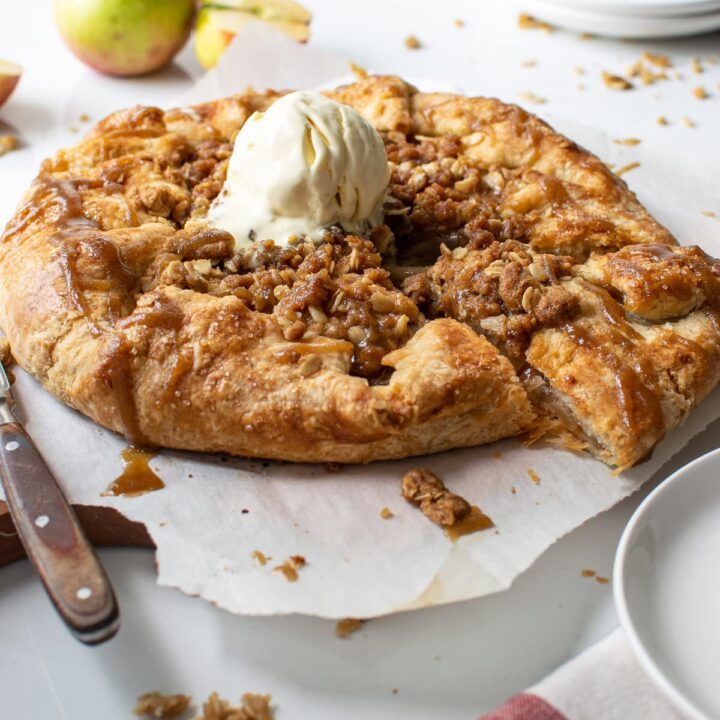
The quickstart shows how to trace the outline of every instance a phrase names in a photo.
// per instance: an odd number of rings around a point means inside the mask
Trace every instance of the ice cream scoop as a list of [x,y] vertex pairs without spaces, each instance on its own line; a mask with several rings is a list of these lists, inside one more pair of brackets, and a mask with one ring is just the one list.
[[255,112],[237,134],[224,186],[208,212],[209,224],[233,234],[237,250],[255,241],[272,240],[283,246],[304,237],[319,242],[328,226],[339,225],[347,232],[362,233],[383,222],[383,207],[389,180],[389,170],[383,142],[375,128],[352,108],[329,99],[319,93],[303,91],[289,94],[279,99],[265,113]]

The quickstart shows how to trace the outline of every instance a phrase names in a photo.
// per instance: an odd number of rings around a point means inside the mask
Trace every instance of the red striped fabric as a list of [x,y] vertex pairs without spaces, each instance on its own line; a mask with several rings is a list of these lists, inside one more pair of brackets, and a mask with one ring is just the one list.
[[528,693],[522,693],[513,697],[504,704],[492,712],[483,716],[478,720],[567,720],[565,717],[544,700],[538,696]]

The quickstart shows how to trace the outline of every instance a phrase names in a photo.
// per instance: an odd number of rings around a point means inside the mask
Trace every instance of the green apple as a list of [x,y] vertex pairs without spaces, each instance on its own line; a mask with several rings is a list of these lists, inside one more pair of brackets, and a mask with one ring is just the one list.
[[195,0],[54,0],[54,11],[57,27],[66,44],[77,57],[91,67],[105,74],[123,76],[142,75],[156,70],[167,64],[185,44],[191,29],[195,11]]
[[8,61],[0,60],[0,106],[2,106],[12,93],[20,78],[22,70],[20,66]]
[[291,37],[303,42],[309,38],[309,26],[312,16],[305,8],[293,0],[219,0],[204,3],[199,13],[195,33],[195,53],[201,65],[207,69],[213,66],[238,32],[252,21],[262,21]]

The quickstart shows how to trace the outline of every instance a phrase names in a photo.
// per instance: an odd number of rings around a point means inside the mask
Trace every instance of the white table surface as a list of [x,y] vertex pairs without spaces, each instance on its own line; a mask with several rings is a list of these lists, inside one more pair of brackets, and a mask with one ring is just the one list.
[[[150,689],[192,693],[199,699],[215,689],[232,699],[247,691],[273,693],[280,720],[347,718],[472,718],[537,680],[617,626],[609,587],[581,577],[583,567],[609,577],[619,533],[646,490],[581,527],[549,550],[509,591],[484,599],[372,621],[361,631],[343,642],[335,637],[332,622],[302,617],[236,618],[203,602],[155,585],[152,552],[126,549],[105,550],[101,553],[117,590],[123,611],[123,629],[111,644],[91,650],[72,641],[58,621],[26,561],[0,570],[0,689],[3,716],[21,719],[69,718],[73,720],[129,718],[135,696]],[[443,3],[415,0],[305,1],[315,14],[312,43],[337,50],[371,70],[453,82],[461,90],[517,102],[527,90],[547,101],[529,109],[600,127],[616,137],[632,137],[688,155],[720,153],[720,66],[707,65],[704,75],[691,73],[691,58],[720,52],[720,34],[663,43],[584,40],[571,33],[522,31],[516,27],[516,9],[505,0],[447,0]],[[98,76],[71,56],[55,33],[47,0],[26,0],[6,8],[0,27],[0,56],[22,64],[26,71],[10,103],[0,110],[0,132],[15,131],[22,137],[23,148],[0,159],[0,224],[4,222],[25,187],[14,179],[19,171],[30,181],[41,159],[57,146],[73,142],[84,125],[77,115],[83,111],[96,120],[115,109],[137,103],[166,104],[202,73],[188,45],[175,64],[155,76],[128,81]],[[600,71],[622,72],[645,50],[669,53],[683,78],[623,93],[604,88]],[[662,476],[717,445],[719,421],[670,462]],[[402,42],[409,33],[418,36],[423,49],[410,52]],[[691,89],[703,84],[712,96],[703,102],[692,98]],[[680,117],[689,116],[698,127],[684,128]],[[656,125],[658,115],[667,116],[670,126]],[[466,21],[464,29],[453,26],[455,17]]]

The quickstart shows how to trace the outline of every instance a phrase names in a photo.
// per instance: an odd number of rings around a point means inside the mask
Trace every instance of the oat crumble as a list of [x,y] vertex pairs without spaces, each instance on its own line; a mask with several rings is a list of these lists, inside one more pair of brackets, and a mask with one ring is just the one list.
[[709,95],[705,88],[702,86],[698,86],[692,90],[692,94],[696,99],[701,100],[708,99]]
[[602,71],[602,78],[604,83],[609,89],[621,91],[629,90],[635,88],[632,83],[621,76],[612,74],[606,71]]
[[382,519],[389,519],[393,517],[394,517],[394,513],[387,507],[383,507],[380,512],[379,514]]
[[633,162],[625,165],[614,172],[619,177],[641,166],[639,162]]
[[414,35],[408,35],[404,41],[405,46],[409,49],[415,50],[421,48],[421,43],[419,39]]
[[18,148],[19,144],[17,136],[13,134],[7,134],[3,135],[0,135],[0,156],[10,152]]
[[471,505],[463,498],[449,491],[440,478],[428,470],[424,469],[412,469],[406,473],[402,480],[402,495],[410,503],[419,506],[422,512],[431,520],[438,525],[446,527],[454,525],[470,514]]
[[518,27],[524,30],[541,30],[546,33],[551,33],[554,31],[554,27],[547,22],[539,20],[529,14],[523,13],[518,14]]
[[612,141],[616,144],[626,146],[635,146],[641,143],[641,140],[637,138],[627,138],[623,139],[619,138]]

